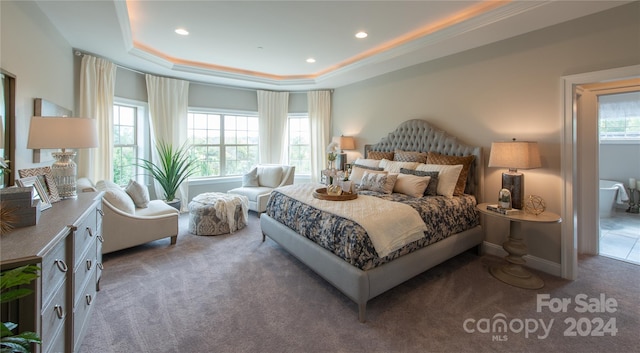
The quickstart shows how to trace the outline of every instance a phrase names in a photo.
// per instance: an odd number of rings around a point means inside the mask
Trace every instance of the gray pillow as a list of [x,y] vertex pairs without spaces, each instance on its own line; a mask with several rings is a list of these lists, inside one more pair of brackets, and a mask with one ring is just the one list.
[[403,168],[401,168],[400,173],[406,174],[410,174],[418,176],[430,176],[431,178],[427,187],[424,192],[424,196],[436,196],[437,194],[438,176],[439,172],[435,171],[420,171]]
[[126,193],[130,196],[134,203],[137,208],[145,208],[149,206],[150,199],[147,187],[143,185],[132,179],[131,179],[125,189]]
[[257,187],[259,186],[258,177],[257,171],[258,171],[257,167],[254,167],[251,171],[243,175],[242,183],[242,187]]

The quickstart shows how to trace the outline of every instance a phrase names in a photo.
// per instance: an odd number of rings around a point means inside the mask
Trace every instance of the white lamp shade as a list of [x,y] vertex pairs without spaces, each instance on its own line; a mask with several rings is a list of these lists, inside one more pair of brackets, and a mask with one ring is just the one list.
[[96,119],[69,117],[40,117],[34,116],[31,120],[27,145],[28,149],[69,149],[90,148],[97,147],[98,143],[96,123]]
[[349,136],[341,136],[339,139],[339,144],[341,149],[344,150],[351,150],[355,149],[355,142],[353,137]]
[[488,167],[497,167],[513,169],[531,169],[541,167],[541,161],[537,142],[521,141],[511,141],[507,142],[496,142],[492,143]]

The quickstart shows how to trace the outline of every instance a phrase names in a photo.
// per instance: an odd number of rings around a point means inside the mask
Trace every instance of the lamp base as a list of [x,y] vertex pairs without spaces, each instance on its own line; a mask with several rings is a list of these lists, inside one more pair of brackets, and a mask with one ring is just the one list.
[[511,207],[517,209],[522,209],[524,205],[523,199],[524,191],[524,187],[523,174],[518,172],[506,172],[502,174],[502,188],[509,190],[511,194],[512,203]]
[[51,167],[52,171],[52,175],[57,187],[60,199],[77,198],[77,166],[73,160],[76,155],[76,152],[55,152],[51,154],[55,160]]
[[338,165],[337,169],[340,170],[345,171],[346,169],[347,158],[347,154],[345,153],[339,153],[338,156]]

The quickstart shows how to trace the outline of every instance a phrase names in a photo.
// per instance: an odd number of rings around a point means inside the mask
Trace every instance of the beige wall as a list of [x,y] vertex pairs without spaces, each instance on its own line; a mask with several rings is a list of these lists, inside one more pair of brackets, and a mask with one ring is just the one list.
[[[336,89],[333,96],[333,135],[353,135],[357,137],[357,147],[362,151],[363,144],[376,142],[403,121],[414,118],[424,119],[456,136],[465,143],[482,146],[487,161],[491,142],[512,139],[539,141],[541,149],[543,168],[525,171],[525,194],[541,195],[546,201],[548,210],[560,214],[562,204],[561,151],[563,115],[561,76],[632,65],[640,63],[640,7],[638,2],[628,5],[436,60]],[[560,225],[526,225],[522,228],[531,255],[560,264]],[[495,168],[485,168],[485,202],[495,201],[500,187],[502,170]],[[486,218],[486,241],[500,245],[509,226],[505,223]]]
[[73,88],[74,83],[73,58],[73,52],[71,46],[65,41],[33,2],[0,1],[1,30],[0,45],[0,67],[16,76],[16,159],[11,165],[15,170],[50,165],[51,161],[38,164],[32,163],[32,150],[26,150],[28,131],[30,119],[33,114],[33,98],[43,98],[71,110],[75,111]]

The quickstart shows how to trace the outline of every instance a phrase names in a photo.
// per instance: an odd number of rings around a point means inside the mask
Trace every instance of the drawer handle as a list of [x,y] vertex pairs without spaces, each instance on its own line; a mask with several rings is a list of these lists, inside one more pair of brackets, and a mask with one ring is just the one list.
[[90,294],[86,294],[88,295],[85,295],[87,305],[91,305],[92,301],[92,296]]
[[104,216],[104,213],[102,209],[97,209],[97,210],[100,215],[100,216]]
[[61,272],[67,272],[68,268],[64,260],[56,259],[55,262],[56,265]]
[[93,237],[93,233],[91,228],[90,227],[86,227],[87,232],[88,232],[90,237]]
[[62,306],[58,305],[54,306],[54,308],[56,314],[59,319],[63,319],[65,317],[64,312]]
[[91,259],[87,259],[86,262],[87,271],[91,270],[92,268],[92,261]]
[[97,262],[97,267],[101,270],[105,269],[104,268],[103,264],[100,262],[98,264]]
[[104,241],[104,239],[102,235],[98,235],[97,238],[102,244]]

